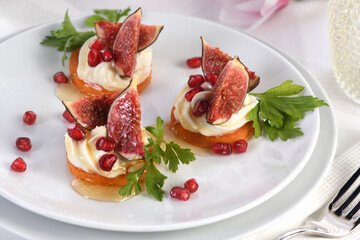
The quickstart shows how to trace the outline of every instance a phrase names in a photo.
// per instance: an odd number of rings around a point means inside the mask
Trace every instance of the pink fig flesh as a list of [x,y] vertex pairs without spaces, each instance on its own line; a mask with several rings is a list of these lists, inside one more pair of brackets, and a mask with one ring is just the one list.
[[[212,47],[205,41],[203,37],[201,37],[202,45],[202,69],[205,77],[208,74],[212,73],[216,75],[217,76],[219,76],[222,71],[227,63],[231,58],[230,56],[222,51],[218,48],[216,47]],[[255,72],[249,71],[247,67],[246,68],[246,69],[249,73],[249,81],[250,79],[249,87],[248,91],[250,92],[258,86],[260,82],[260,77],[255,74]]]
[[233,114],[240,110],[247,93],[249,82],[249,75],[247,71],[245,66],[241,62],[237,56],[228,62],[221,73],[219,77],[209,98],[209,108],[207,116],[207,121],[211,124],[215,125],[220,124],[227,121],[231,116]]
[[138,46],[140,31],[140,25],[142,14],[140,8],[132,14],[128,16],[122,24],[118,32],[114,42],[113,48],[115,55],[115,68],[117,72],[120,76],[127,77],[131,77],[136,63],[136,55]]
[[75,120],[79,124],[84,128],[90,130],[98,126],[106,125],[108,113],[111,105],[113,101],[119,93],[113,93],[111,94],[104,94],[96,96],[87,97],[81,98],[73,102],[63,101],[63,103],[67,110]]
[[[95,23],[95,28],[97,36],[100,40],[101,38],[108,48],[113,48],[114,42],[117,34],[122,24],[123,23],[116,22],[100,21]],[[149,25],[141,24],[140,27],[140,33],[138,45],[138,49],[137,50],[138,52],[143,50],[155,42],[158,37],[164,26],[162,25]]]
[[164,26],[162,25],[141,25],[140,28],[140,33],[138,45],[138,50],[136,51],[142,51],[153,43],[155,42],[158,37]]
[[217,75],[215,76],[219,76],[222,71],[227,63],[231,58],[229,55],[223,52],[218,48],[214,47],[212,47],[208,44],[206,42],[203,37],[201,37],[202,43],[202,69],[205,76],[210,73]]
[[115,151],[123,157],[129,160],[136,160],[143,159],[145,154],[144,150],[143,135],[140,122],[141,120],[141,113],[139,97],[136,86],[137,84],[136,79],[133,79],[128,87],[121,92],[113,102],[110,109],[107,121],[107,138],[111,141],[115,143]]

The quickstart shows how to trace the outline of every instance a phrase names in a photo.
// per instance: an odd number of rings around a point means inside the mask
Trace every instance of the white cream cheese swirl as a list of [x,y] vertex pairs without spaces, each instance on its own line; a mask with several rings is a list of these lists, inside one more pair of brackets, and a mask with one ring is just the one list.
[[128,172],[136,171],[142,167],[143,163],[141,162],[136,163],[136,161],[129,161],[118,158],[113,167],[111,171],[103,171],[99,166],[98,162],[102,155],[112,153],[96,149],[96,143],[99,138],[106,136],[106,130],[105,126],[96,127],[96,128],[87,133],[84,139],[80,141],[74,141],[66,132],[65,137],[65,144],[67,155],[68,160],[75,166],[87,172],[91,173],[95,173],[102,176],[109,178],[113,178],[119,175],[122,175]]
[[[115,69],[114,61],[108,62],[102,62],[95,67],[90,67],[88,64],[88,54],[90,50],[89,45],[98,38],[95,36],[86,41],[81,48],[79,54],[79,58],[77,70],[77,73],[80,79],[93,83],[95,83],[101,86],[105,89],[111,91],[116,91],[125,88],[129,83],[130,78],[123,78],[118,75]],[[152,49],[147,48],[137,53],[135,69],[132,77],[136,77],[138,80],[138,85],[142,82],[151,74],[152,66]]]
[[240,110],[232,115],[227,121],[221,124],[217,125],[213,125],[208,123],[206,119],[206,113],[200,117],[196,117],[192,115],[192,110],[195,104],[199,100],[204,99],[208,99],[211,92],[207,86],[204,91],[197,93],[193,98],[191,102],[188,102],[184,97],[186,93],[190,89],[187,85],[180,93],[174,102],[175,109],[174,111],[174,115],[177,121],[181,123],[182,127],[189,131],[201,134],[205,136],[217,136],[226,134],[235,130],[239,128],[249,121],[248,113],[257,105],[258,101],[255,97],[247,94],[243,104]]

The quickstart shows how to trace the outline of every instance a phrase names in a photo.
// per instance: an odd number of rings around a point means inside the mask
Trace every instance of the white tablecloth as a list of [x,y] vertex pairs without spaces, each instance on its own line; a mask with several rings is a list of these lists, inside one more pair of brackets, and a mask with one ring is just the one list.
[[[328,94],[336,117],[338,134],[337,157],[327,175],[318,188],[314,191],[303,201],[281,218],[264,229],[249,236],[245,239],[270,239],[290,228],[298,226],[308,214],[330,198],[334,191],[331,187],[342,179],[343,174],[347,174],[358,167],[355,160],[350,162],[348,158],[339,155],[360,139],[360,106],[348,99],[335,82],[331,62],[328,38],[327,15],[327,0],[305,0],[303,1],[292,1],[288,6],[271,17],[257,28],[246,31],[252,35],[279,49],[300,63],[314,75]],[[223,23],[219,17],[219,10],[225,4],[226,0],[195,0],[169,1],[163,0],[145,1],[85,0],[72,1],[68,0],[14,0],[10,1],[2,0],[0,4],[0,41],[4,40],[22,30],[47,21],[63,18],[65,11],[69,9],[70,17],[86,13],[91,13],[92,9],[101,8],[115,9],[129,6],[135,9],[140,6],[146,11],[168,12],[193,16]],[[8,239],[21,240],[28,237],[19,235],[0,226],[0,239]],[[360,239],[360,228],[358,231],[347,239]],[[237,28],[236,24],[231,27]]]

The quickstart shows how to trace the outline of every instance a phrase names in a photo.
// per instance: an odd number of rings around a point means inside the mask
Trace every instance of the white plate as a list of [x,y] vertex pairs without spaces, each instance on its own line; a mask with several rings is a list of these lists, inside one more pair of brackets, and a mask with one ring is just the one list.
[[[25,238],[42,239],[63,239],[70,236],[66,234],[71,232],[71,237],[75,239],[116,239],[125,238],[130,240],[151,239],[157,240],[168,239],[195,239],[200,240],[204,239],[208,240],[217,239],[237,239],[262,228],[279,218],[287,211],[301,201],[310,192],[318,185],[328,169],[335,154],[337,134],[336,135],[335,119],[333,113],[330,108],[322,108],[320,111],[320,131],[319,138],[313,153],[305,167],[293,181],[286,187],[273,197],[256,207],[243,213],[223,221],[201,227],[183,230],[168,232],[146,233],[134,233],[103,231],[74,226],[45,218],[20,208],[0,197],[0,216],[0,225],[9,230]],[[327,102],[330,102],[324,91],[316,80],[304,69],[299,64],[288,58],[288,60],[294,64],[304,76],[313,90],[315,95]]]
[[[25,210],[0,197],[0,225],[9,230],[25,238],[42,239],[63,239],[70,236],[66,234],[71,232],[71,237],[75,239],[118,239],[122,238],[132,240],[152,239],[156,240],[171,239],[175,240],[190,239],[204,240],[221,239],[237,239],[250,233],[260,229],[273,222],[298,203],[320,183],[328,169],[335,154],[337,136],[334,115],[330,108],[324,108],[320,110],[320,132],[318,142],[311,157],[305,167],[293,181],[286,187],[273,197],[256,207],[243,213],[223,221],[201,227],[183,230],[168,232],[146,233],[135,233],[104,231],[79,227],[48,219]],[[328,98],[318,83],[308,72],[295,62],[292,62],[303,74],[314,91],[315,95],[329,102]]]
[[[102,229],[128,231],[162,231],[189,228],[215,222],[249,210],[273,196],[288,184],[300,171],[309,159],[317,141],[319,130],[319,111],[308,113],[300,125],[304,132],[304,136],[286,142],[280,141],[272,142],[264,138],[249,141],[248,153],[226,157],[198,157],[197,161],[188,166],[181,167],[177,174],[166,173],[169,177],[164,189],[168,193],[172,186],[181,184],[187,179],[195,177],[201,188],[186,202],[175,201],[166,196],[163,202],[158,202],[144,193],[133,199],[120,204],[99,202],[85,199],[74,192],[70,186],[72,176],[67,170],[63,140],[66,127],[61,117],[63,106],[54,94],[55,85],[52,80],[53,73],[62,70],[60,60],[61,54],[56,52],[54,48],[43,47],[38,43],[58,24],[50,24],[27,31],[12,38],[0,45],[0,50],[5,58],[1,58],[2,69],[0,79],[9,79],[0,83],[2,91],[0,98],[2,116],[1,123],[5,127],[0,139],[0,155],[5,159],[0,166],[0,194],[9,200],[29,210],[54,219],[78,225]],[[255,70],[263,79],[257,91],[261,92],[278,85],[289,78],[296,83],[306,86],[305,94],[312,94],[311,88],[299,70],[276,51],[262,43],[244,34],[214,23],[193,18],[166,14],[156,14],[144,13],[143,24],[166,24],[165,28],[158,40],[154,45],[153,82],[143,93],[141,99],[143,115],[143,125],[152,124],[158,115],[168,121],[172,102],[190,74],[200,73],[200,69],[194,70],[188,69],[184,63],[186,59],[201,54],[200,35],[204,36],[208,43],[214,46],[218,46],[231,55],[237,54],[250,68]],[[33,149],[28,153],[21,153],[14,149],[15,138],[28,135],[33,141]],[[9,170],[10,162],[18,156],[23,156],[28,164],[28,169],[23,175]],[[38,114],[38,120],[35,126],[24,126],[20,117],[25,111],[32,109]],[[82,26],[84,18],[79,18],[73,21],[78,26]]]

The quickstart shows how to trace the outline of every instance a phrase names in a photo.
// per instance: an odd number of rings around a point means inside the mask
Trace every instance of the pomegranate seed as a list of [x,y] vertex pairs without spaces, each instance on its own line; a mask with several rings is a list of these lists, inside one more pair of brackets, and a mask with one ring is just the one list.
[[193,68],[197,68],[201,66],[201,57],[192,57],[194,58],[187,59],[186,63],[188,67]]
[[192,113],[195,117],[199,117],[206,113],[208,110],[209,104],[207,100],[200,100],[196,102],[192,111]]
[[91,49],[88,54],[88,65],[91,67],[96,67],[102,60],[101,54],[99,50],[95,49]]
[[214,86],[218,78],[218,76],[213,73],[208,73],[205,77],[206,82],[208,82],[213,86]]
[[64,73],[60,71],[60,72],[55,73],[53,77],[53,80],[57,83],[68,83],[68,79]]
[[191,193],[192,193],[196,192],[199,186],[195,179],[193,178],[188,180],[187,180],[184,185],[185,189],[186,187],[190,192]]
[[235,142],[233,146],[235,152],[238,153],[242,153],[246,152],[248,144],[246,140],[245,139],[241,139],[236,141]]
[[230,155],[232,153],[232,149],[230,144],[228,143],[218,142],[216,143],[215,143],[213,147],[213,151],[215,154],[222,155]]
[[16,139],[16,146],[18,150],[25,152],[29,151],[32,148],[31,141],[28,137],[20,137]]
[[65,110],[62,116],[64,116],[62,117],[70,123],[74,123],[75,121],[73,117],[71,115],[67,110]]
[[20,157],[19,157],[15,159],[11,165],[11,169],[17,172],[24,172],[26,170],[27,166],[25,161]]
[[91,49],[100,50],[104,49],[105,45],[103,41],[99,39],[97,39],[89,45],[90,50]]
[[111,49],[107,49],[103,51],[101,51],[101,55],[104,62],[108,62],[112,61],[113,57],[113,51]]
[[198,87],[202,86],[200,85],[205,82],[205,78],[200,74],[196,74],[198,75],[190,75],[188,82],[188,86],[191,88]]
[[37,116],[33,111],[26,111],[23,117],[23,122],[28,125],[33,125],[35,123]]
[[186,93],[185,95],[185,99],[190,102],[191,102],[191,101],[196,94],[202,91],[203,91],[205,90],[201,87],[196,87],[194,88],[193,88]]
[[189,189],[177,186],[176,186],[172,188],[170,192],[170,196],[173,198],[175,198],[182,201],[187,201],[190,197],[190,193]]
[[111,171],[111,170],[113,166],[117,160],[117,159],[116,155],[112,154],[104,154],[99,160],[98,162],[101,169],[105,171]]
[[107,139],[106,137],[102,137],[97,140],[96,145],[97,150],[102,150],[106,152],[108,152],[115,149],[115,144]]
[[78,141],[82,140],[85,136],[85,133],[81,126],[78,124],[74,124],[76,125],[72,128],[68,128],[67,131],[68,134],[73,140]]
[[251,79],[255,78],[255,72],[252,71],[248,71],[249,77]]

